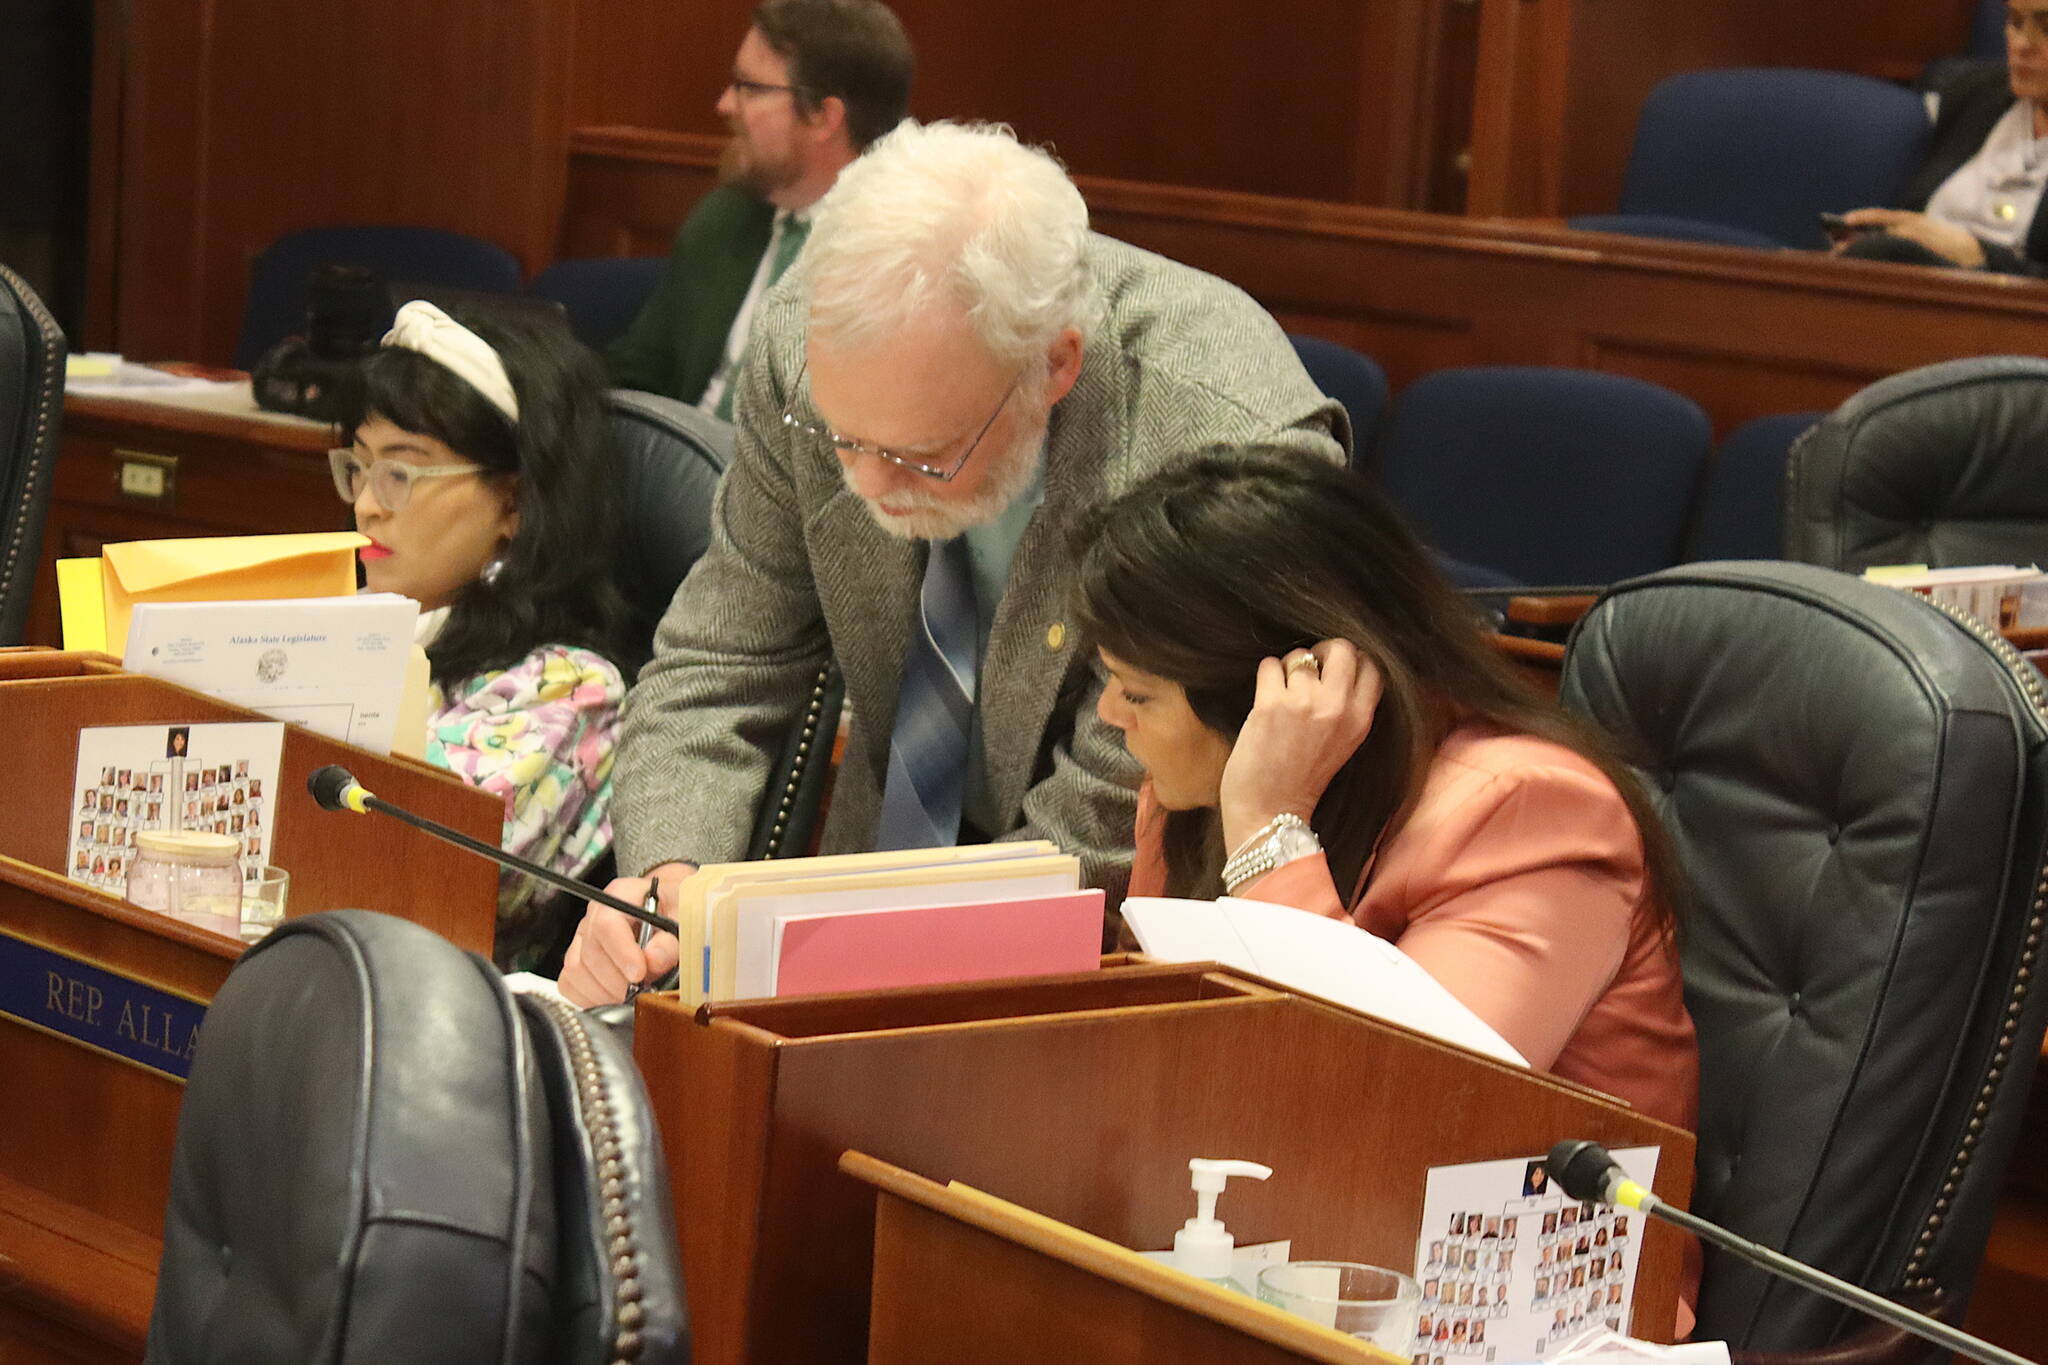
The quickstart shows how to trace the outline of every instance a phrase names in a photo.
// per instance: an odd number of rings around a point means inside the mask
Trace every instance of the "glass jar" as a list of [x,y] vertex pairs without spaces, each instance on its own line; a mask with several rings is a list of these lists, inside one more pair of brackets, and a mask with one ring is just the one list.
[[242,878],[238,864],[239,844],[232,836],[194,831],[143,831],[136,834],[136,851],[127,872],[125,897],[131,903],[231,937],[239,936]]

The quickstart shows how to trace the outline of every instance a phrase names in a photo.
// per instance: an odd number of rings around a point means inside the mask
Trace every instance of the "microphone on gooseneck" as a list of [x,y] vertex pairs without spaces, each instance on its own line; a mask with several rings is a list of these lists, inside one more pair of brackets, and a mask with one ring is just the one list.
[[674,934],[679,931],[675,921],[471,837],[453,829],[382,800],[362,786],[348,770],[335,764],[316,769],[308,778],[307,789],[323,810],[385,814],[479,855],[576,896],[608,906],[650,926]]
[[1914,1335],[1986,1365],[2034,1365],[2025,1358],[1739,1236],[1689,1212],[1670,1205],[1627,1176],[1609,1152],[1599,1144],[1581,1139],[1555,1143],[1544,1163],[1556,1185],[1571,1199],[1632,1208],[1696,1234],[1701,1240],[1766,1271],[1888,1323]]

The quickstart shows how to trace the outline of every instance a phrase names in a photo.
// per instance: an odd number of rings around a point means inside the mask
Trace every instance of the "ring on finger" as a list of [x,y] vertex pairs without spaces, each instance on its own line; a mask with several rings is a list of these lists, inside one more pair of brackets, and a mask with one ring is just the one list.
[[1305,670],[1320,679],[1321,673],[1321,663],[1314,654],[1305,652],[1289,662],[1286,667],[1286,673],[1291,678],[1296,672]]

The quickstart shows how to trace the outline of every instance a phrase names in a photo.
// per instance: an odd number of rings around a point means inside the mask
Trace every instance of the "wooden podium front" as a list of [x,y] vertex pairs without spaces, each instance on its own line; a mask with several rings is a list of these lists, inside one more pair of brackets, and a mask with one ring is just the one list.
[[[1694,1138],[1607,1097],[1210,965],[1129,964],[1110,959],[1103,970],[1068,976],[877,993],[714,1004],[692,1012],[665,995],[638,999],[636,1049],[666,1143],[699,1365],[867,1360],[875,1192],[837,1169],[849,1148],[938,1182],[957,1181],[1128,1249],[1161,1250],[1190,1211],[1188,1157],[1245,1157],[1275,1167],[1271,1181],[1231,1186],[1230,1228],[1244,1245],[1291,1238],[1295,1258],[1359,1260],[1410,1271],[1430,1167],[1542,1154],[1563,1137],[1661,1149],[1654,1191],[1683,1206],[1691,1191]],[[1634,1334],[1669,1341],[1681,1275],[1679,1238],[1646,1240],[1634,1300]]]
[[[156,680],[127,674],[104,657],[29,650],[0,650],[0,743],[11,769],[0,808],[0,975],[0,1064],[9,1116],[0,1126],[0,1363],[139,1361],[153,1294],[182,1080],[203,1010],[245,947],[241,942],[130,905],[62,877],[78,731],[81,726],[262,720],[262,716]],[[495,843],[503,810],[499,800],[414,761],[381,757],[294,727],[286,728],[271,857],[291,872],[290,914],[351,906],[383,910],[418,921],[465,948],[489,954],[495,922],[497,874],[489,864],[423,836],[349,824],[366,818],[320,811],[304,788],[308,773],[328,763],[344,763],[382,796]]]

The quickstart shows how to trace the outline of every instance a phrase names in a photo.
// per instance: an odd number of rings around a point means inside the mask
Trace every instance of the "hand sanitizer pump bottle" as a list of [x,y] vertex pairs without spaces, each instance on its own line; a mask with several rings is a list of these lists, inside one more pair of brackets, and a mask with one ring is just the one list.
[[1197,1215],[1188,1219],[1174,1237],[1174,1265],[1185,1272],[1240,1293],[1251,1292],[1232,1276],[1234,1238],[1215,1214],[1217,1198],[1231,1176],[1246,1176],[1263,1180],[1272,1176],[1271,1168],[1251,1161],[1192,1158],[1189,1162],[1191,1184],[1197,1199]]

